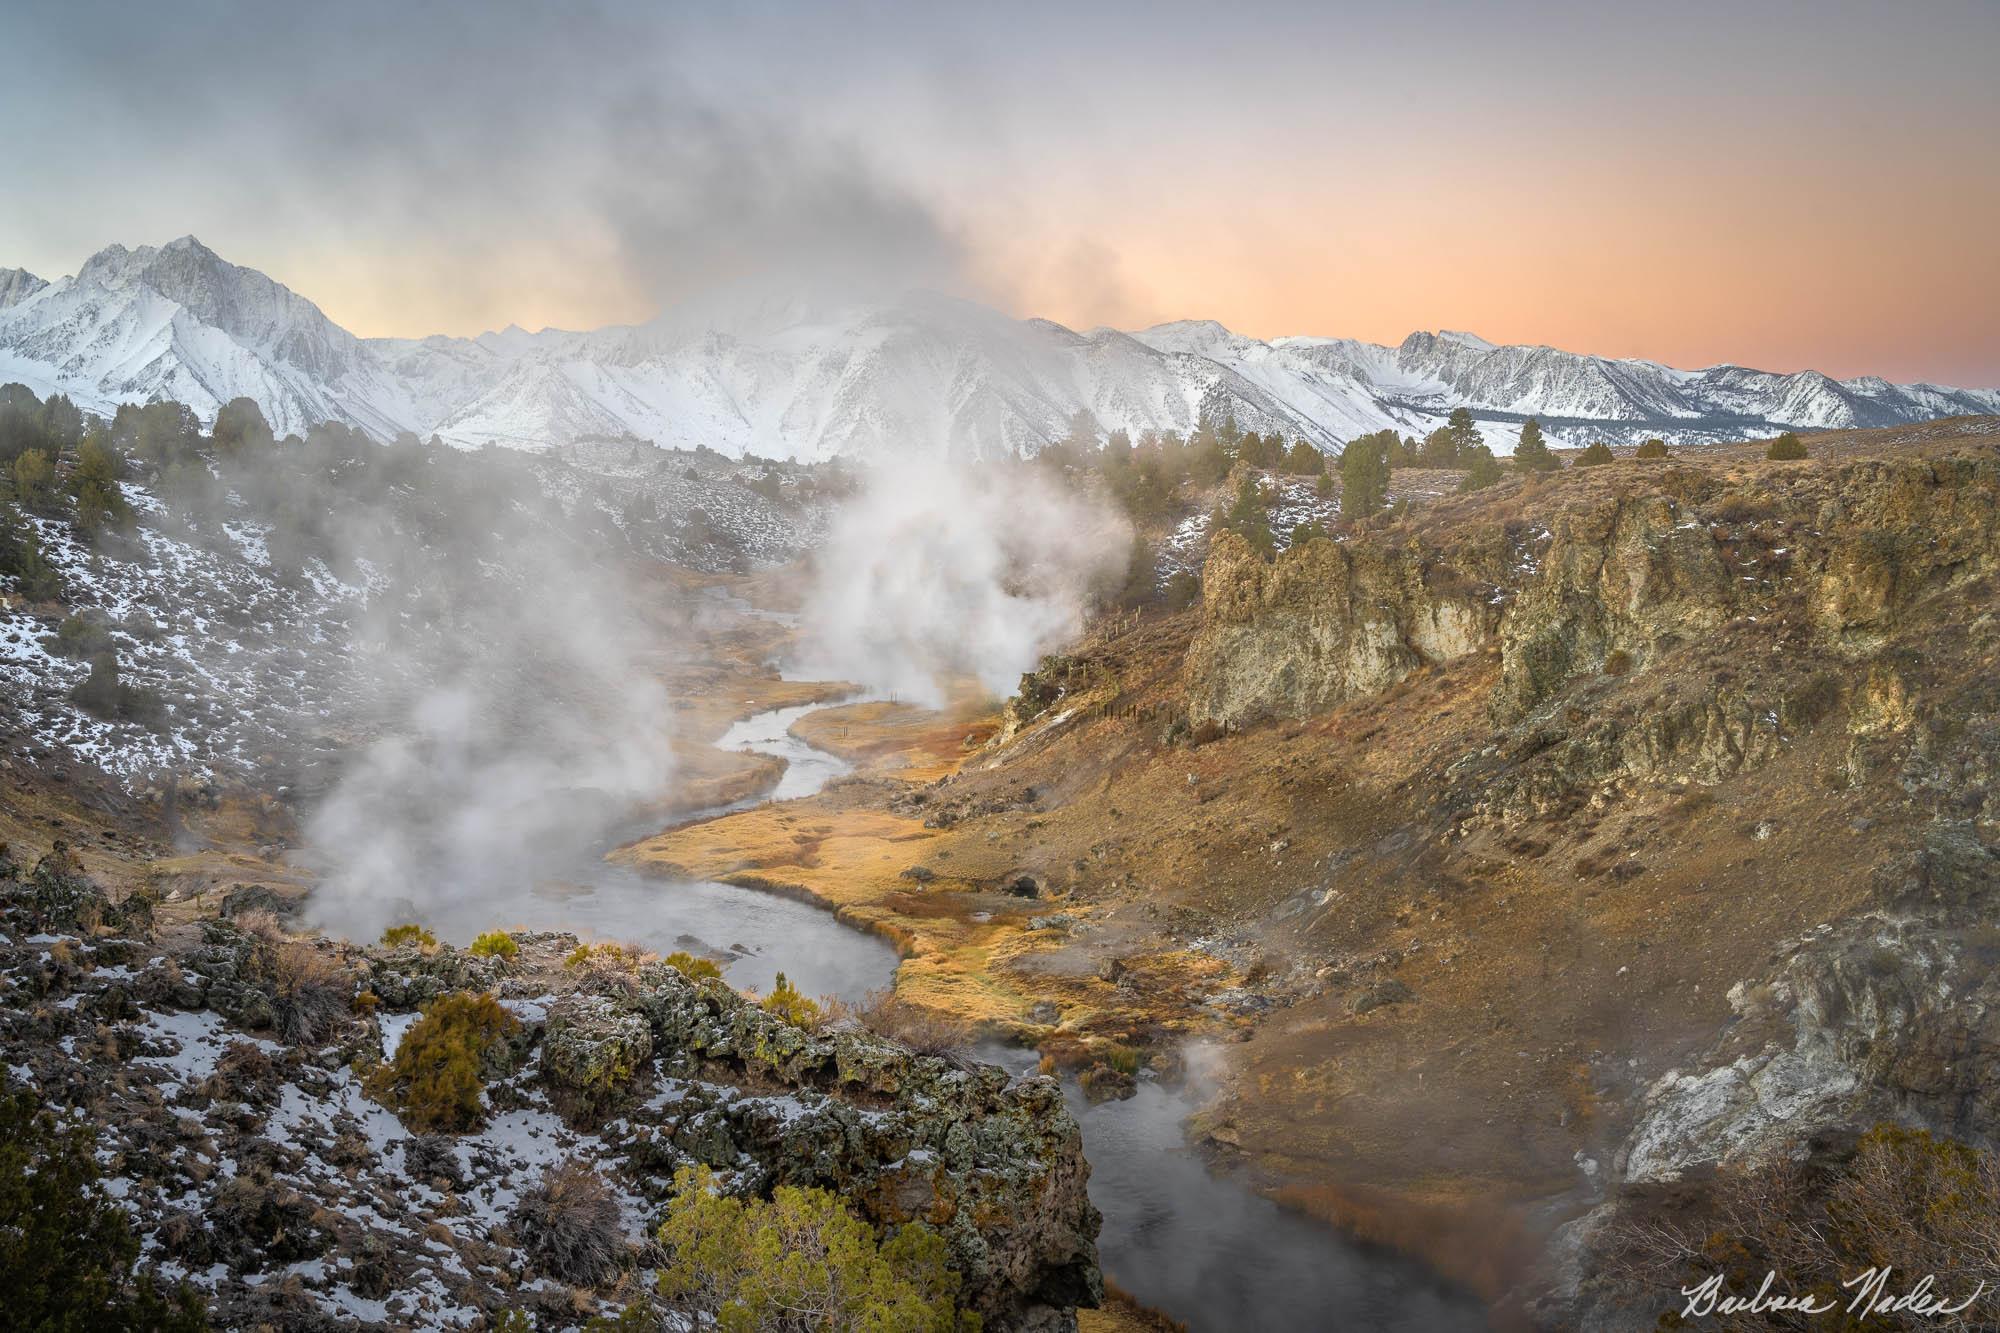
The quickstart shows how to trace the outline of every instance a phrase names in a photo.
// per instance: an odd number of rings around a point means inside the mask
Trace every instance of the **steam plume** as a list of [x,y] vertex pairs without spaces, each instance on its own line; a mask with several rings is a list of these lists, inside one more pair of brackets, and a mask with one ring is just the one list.
[[815,591],[805,617],[812,670],[935,707],[953,677],[975,677],[991,694],[1005,696],[1042,655],[1078,633],[1091,592],[1122,567],[1131,535],[1122,515],[1054,484],[1032,465],[954,463],[936,459],[905,459],[875,469],[858,497],[836,517],[818,564]]

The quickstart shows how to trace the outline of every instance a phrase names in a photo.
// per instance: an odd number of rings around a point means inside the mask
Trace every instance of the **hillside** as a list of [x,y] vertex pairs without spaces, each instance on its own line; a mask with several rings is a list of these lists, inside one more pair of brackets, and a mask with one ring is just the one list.
[[1726,449],[1561,473],[1434,500],[1259,561],[1233,535],[1216,539],[1198,609],[1114,621],[1031,683],[985,743],[977,718],[906,719],[899,746],[892,713],[830,715],[817,736],[849,736],[874,767],[817,798],[664,834],[630,849],[636,863],[807,892],[904,942],[896,994],[1028,1042],[1115,1093],[1129,1047],[1164,1074],[1194,1074],[1217,1094],[1197,1133],[1204,1146],[1298,1207],[1425,1254],[1518,1318],[1556,1327],[1652,1327],[1663,1277],[1621,1287],[1620,1219],[1645,1216],[1662,1188],[1699,1200],[1708,1178],[1889,1120],[1977,1143],[1990,1143],[1991,958],[1983,929],[2000,876],[1992,824],[2000,471],[1991,418],[1885,439],[1813,437],[1809,462],[1778,464]]
[[1561,441],[1725,441],[1789,429],[1869,428],[2000,408],[2000,392],[1719,366],[1696,372],[1533,346],[1496,346],[1469,334],[1416,332],[1394,347],[1334,338],[1248,339],[1210,321],[1182,321],[1129,334],[1104,328],[1081,332],[931,294],[913,293],[886,304],[817,308],[797,304],[676,310],[647,325],[580,332],[507,330],[474,338],[360,339],[335,325],[305,297],[184,237],[160,247],[109,247],[56,281],[0,269],[0,376],[108,416],[120,402],[185,401],[206,422],[232,397],[253,398],[280,435],[337,420],[385,442],[404,432],[453,444],[538,449],[594,437],[632,437],[658,445],[807,460],[928,448],[983,459],[1032,453],[1065,435],[1079,412],[1103,430],[1190,432],[1204,415],[1328,448],[1376,429],[1423,435],[1463,404],[1504,453],[1530,415]]

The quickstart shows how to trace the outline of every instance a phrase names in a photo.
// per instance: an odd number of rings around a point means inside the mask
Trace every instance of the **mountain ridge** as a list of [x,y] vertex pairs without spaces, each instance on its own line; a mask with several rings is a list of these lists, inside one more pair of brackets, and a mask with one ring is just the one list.
[[1689,372],[1642,359],[1612,359],[1539,345],[1497,344],[1463,330],[1415,331],[1395,346],[1307,335],[1258,340],[1202,318],[1132,330],[1074,330],[1044,318],[1019,319],[967,300],[916,291],[884,304],[815,311],[794,304],[745,312],[670,311],[647,324],[530,333],[516,325],[472,337],[360,338],[338,325],[308,298],[256,270],[229,263],[189,234],[159,247],[109,245],[53,283],[19,269],[0,269],[0,376],[106,414],[121,403],[178,398],[207,420],[232,396],[253,397],[281,434],[333,419],[385,440],[406,432],[462,447],[544,448],[605,435],[803,460],[897,452],[912,443],[980,457],[1030,454],[1066,434],[1079,411],[1105,429],[1190,431],[1205,412],[1329,449],[1370,430],[1423,434],[1466,405],[1497,449],[1510,450],[1523,420],[1534,415],[1559,442],[1660,436],[1688,443],[1780,431],[1885,426],[1955,414],[2000,411],[2000,391],[1719,365]]

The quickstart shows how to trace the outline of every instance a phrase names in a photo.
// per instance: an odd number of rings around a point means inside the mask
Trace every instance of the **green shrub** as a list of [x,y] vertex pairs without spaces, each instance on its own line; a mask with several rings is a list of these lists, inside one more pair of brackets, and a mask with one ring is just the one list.
[[115,652],[107,648],[91,655],[89,676],[70,691],[70,697],[80,708],[103,720],[124,720],[150,725],[158,721],[163,711],[162,702],[154,691],[124,684]]
[[1583,450],[1574,464],[1580,467],[1605,465],[1614,461],[1614,456],[1608,445],[1601,441],[1594,441]]
[[664,962],[692,980],[721,980],[723,975],[720,966],[710,959],[696,957],[684,951],[677,951],[666,956]]
[[414,946],[426,951],[434,950],[438,944],[436,937],[428,929],[412,922],[393,926],[385,930],[380,938],[380,946],[391,948]]
[[1767,449],[1766,459],[1770,461],[1797,461],[1807,459],[1810,455],[1800,438],[1794,432],[1786,432],[1773,439]]
[[1664,459],[1670,456],[1669,450],[1664,440],[1657,438],[1649,438],[1640,445],[1634,454],[1635,458],[1643,460]]
[[26,1092],[0,1098],[0,1273],[5,1275],[0,1325],[19,1330],[200,1330],[208,1326],[193,1290],[183,1286],[169,1299],[156,1293],[149,1275],[132,1275],[139,1248],[125,1213],[99,1188],[93,1134],[89,1127],[60,1128]]
[[509,961],[519,955],[519,945],[509,934],[496,930],[481,932],[470,944],[469,952],[475,955]]
[[460,1132],[478,1128],[485,1119],[480,1096],[486,1076],[497,1071],[505,1039],[518,1029],[518,1021],[488,993],[453,992],[434,1000],[403,1038],[392,1061],[369,1076],[367,1091],[398,1111],[406,1125],[417,1132]]
[[58,599],[62,590],[61,577],[43,554],[37,531],[12,505],[0,504],[0,576],[11,576],[17,580],[21,594],[30,602],[44,602]]
[[61,621],[52,640],[44,639],[44,645],[57,655],[74,661],[90,661],[99,653],[112,651],[115,646],[108,627],[100,614],[72,614]]
[[871,1333],[973,1333],[981,1326],[977,1315],[955,1309],[962,1278],[948,1266],[949,1251],[943,1238],[920,1222],[908,1223],[882,1242],[836,1193],[780,1185],[769,1200],[735,1198],[717,1194],[709,1171],[683,1168],[675,1176],[676,1192],[657,1237],[667,1257],[659,1272],[659,1292],[673,1307],[724,1333],[796,1328],[867,1331]]
[[793,986],[784,973],[778,972],[773,989],[761,1002],[761,1008],[795,1026],[810,1028],[817,1024],[821,1016],[820,1006]]

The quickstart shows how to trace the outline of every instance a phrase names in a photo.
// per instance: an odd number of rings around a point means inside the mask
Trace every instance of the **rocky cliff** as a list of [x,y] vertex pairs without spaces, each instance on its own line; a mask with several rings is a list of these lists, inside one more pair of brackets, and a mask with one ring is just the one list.
[[1492,709],[1503,723],[1520,719],[1578,677],[1641,670],[1671,653],[1739,647],[1714,640],[1734,629],[1745,647],[1811,649],[1849,660],[1882,646],[1899,613],[1921,599],[1990,576],[2000,562],[2000,462],[1990,451],[1941,458],[1873,459],[1825,471],[1621,467],[1615,477],[1571,471],[1497,505],[1472,496],[1439,505],[1408,525],[1297,545],[1266,563],[1229,533],[1217,539],[1203,574],[1202,620],[1183,672],[1192,717],[1236,725],[1262,716],[1299,717],[1386,687],[1418,669],[1485,651],[1497,652],[1502,670]]
[[[1496,1195],[1576,1218],[1555,1236],[1552,1287],[1528,1308],[1546,1327],[1652,1328],[1674,1286],[1632,1277],[1631,1229],[1701,1212],[1715,1182],[1785,1161],[1834,1179],[1869,1129],[1885,1124],[1986,1150],[2000,1145],[1992,1052],[2000,1047],[1992,918],[2000,906],[2000,453],[1985,445],[1780,465],[1736,459],[1613,465],[1445,501],[1262,561],[1224,538],[1210,557],[1198,623],[1178,679],[1191,719],[1223,724],[1235,783],[1252,763],[1318,766],[1331,826],[1320,840],[1297,794],[1285,840],[1319,852],[1284,944],[1325,979],[1362,978],[1361,1000],[1314,994],[1272,1021],[1275,1041],[1247,1046],[1237,1089],[1215,1121],[1267,1160],[1299,1169],[1304,1131],[1267,1127],[1254,1095],[1288,1065],[1316,1069],[1313,1099],[1331,1123],[1314,1151],[1339,1164],[1337,1176],[1397,1185],[1389,1126],[1417,1118],[1460,1144],[1396,1156],[1400,1172],[1492,1173]],[[1425,1082],[1399,1072],[1411,1049],[1452,1054]],[[1445,1086],[1472,1103],[1464,1115],[1440,1099]]]

